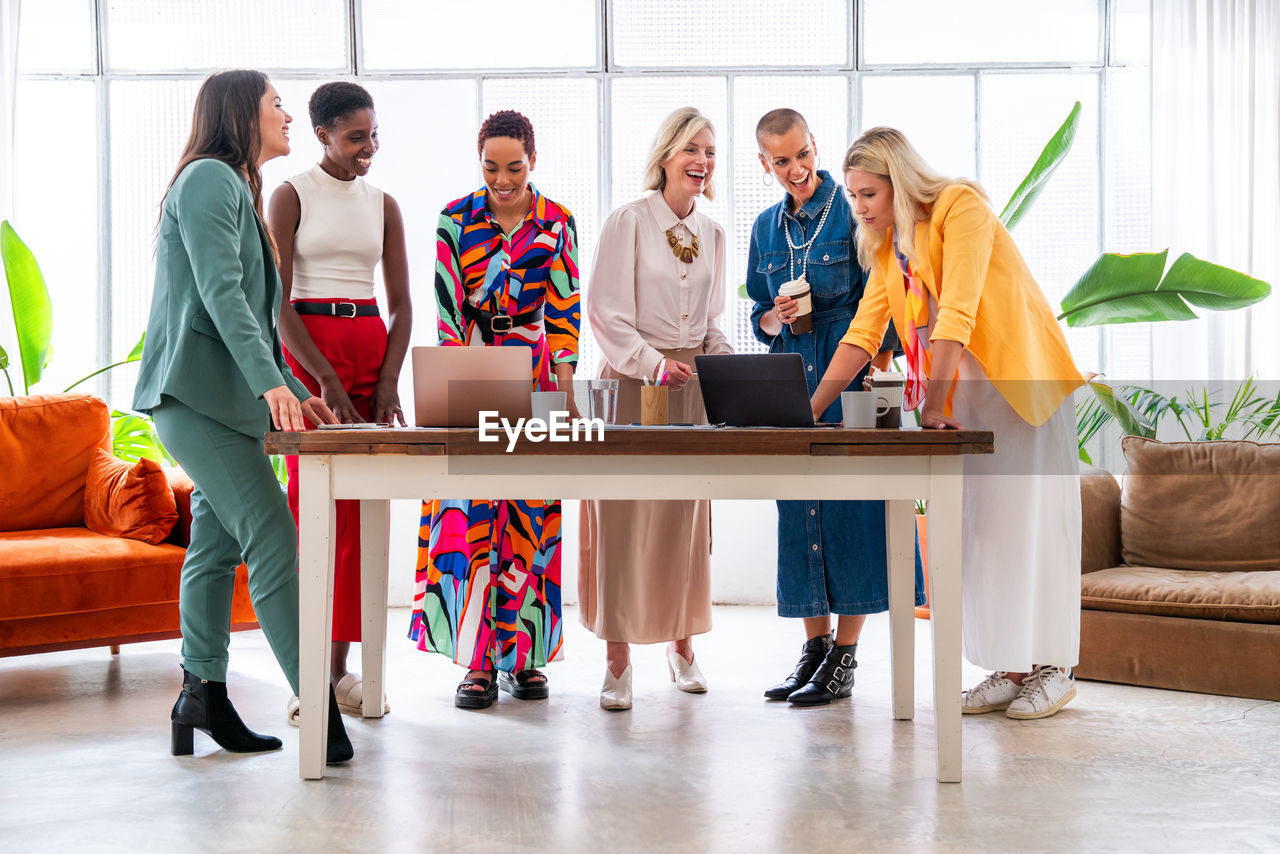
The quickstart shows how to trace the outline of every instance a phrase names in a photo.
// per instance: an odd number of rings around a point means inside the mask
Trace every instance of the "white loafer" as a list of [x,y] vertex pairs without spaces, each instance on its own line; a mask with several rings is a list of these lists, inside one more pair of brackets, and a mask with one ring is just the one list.
[[610,669],[606,666],[606,673],[603,686],[600,695],[600,705],[603,710],[629,710],[632,706],[632,668],[629,663],[620,676],[615,677]]
[[681,691],[692,693],[705,693],[708,689],[707,683],[696,662],[689,662],[672,647],[668,647],[666,651],[669,671],[671,679]]

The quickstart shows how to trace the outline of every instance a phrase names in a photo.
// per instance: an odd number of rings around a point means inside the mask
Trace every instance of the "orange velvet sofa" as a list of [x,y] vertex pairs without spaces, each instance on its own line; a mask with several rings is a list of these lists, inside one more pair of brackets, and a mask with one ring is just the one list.
[[[192,482],[179,469],[166,470],[180,516],[167,541],[155,545],[96,533],[85,527],[85,480],[96,449],[112,450],[109,407],[100,399],[87,395],[61,394],[0,398],[0,657],[97,646],[111,646],[114,653],[120,644],[179,637],[178,593],[181,567],[189,540]],[[237,570],[232,629],[257,628],[247,591],[245,566]]]

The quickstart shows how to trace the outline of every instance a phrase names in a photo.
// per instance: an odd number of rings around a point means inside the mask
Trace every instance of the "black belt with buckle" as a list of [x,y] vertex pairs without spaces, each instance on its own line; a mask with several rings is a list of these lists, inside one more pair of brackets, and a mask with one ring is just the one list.
[[360,316],[379,316],[379,307],[375,304],[358,304],[351,302],[315,302],[298,301],[290,303],[298,314],[320,315],[347,318],[352,318]]
[[509,333],[516,327],[528,325],[538,322],[543,318],[543,309],[539,307],[514,316],[491,312],[476,308],[469,303],[463,301],[461,308],[463,315],[476,323],[483,341],[486,345],[492,344],[494,335]]

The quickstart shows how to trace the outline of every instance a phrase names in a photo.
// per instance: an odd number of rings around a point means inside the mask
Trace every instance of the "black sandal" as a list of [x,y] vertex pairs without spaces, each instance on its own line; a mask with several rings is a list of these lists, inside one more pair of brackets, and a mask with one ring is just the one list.
[[[469,677],[461,681],[456,688],[455,697],[455,707],[471,709],[486,709],[496,702],[498,687],[491,671],[488,678],[476,677]],[[484,689],[481,691],[472,690],[478,687]]]
[[498,686],[504,691],[509,692],[515,699],[528,700],[545,699],[550,695],[546,675],[535,669],[521,670],[513,674],[501,670],[498,674]]

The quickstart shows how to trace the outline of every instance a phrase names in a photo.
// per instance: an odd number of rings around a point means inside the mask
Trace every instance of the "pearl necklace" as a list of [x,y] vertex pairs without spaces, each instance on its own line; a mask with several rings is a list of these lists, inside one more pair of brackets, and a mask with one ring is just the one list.
[[794,266],[794,253],[799,250],[804,250],[801,278],[805,278],[810,248],[823,227],[834,202],[837,190],[833,188],[833,191],[823,209],[817,225],[809,240],[798,246],[793,243],[790,233],[789,224],[784,216],[784,233],[788,247],[789,261],[789,278],[795,281]]

